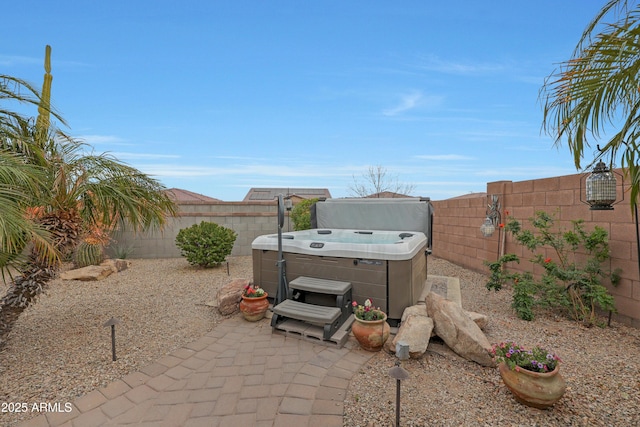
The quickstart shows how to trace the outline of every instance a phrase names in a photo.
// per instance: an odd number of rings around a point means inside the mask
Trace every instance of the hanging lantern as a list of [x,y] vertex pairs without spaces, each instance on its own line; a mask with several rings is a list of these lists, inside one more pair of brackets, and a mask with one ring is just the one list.
[[613,210],[613,205],[616,200],[616,190],[617,182],[615,176],[603,162],[599,161],[596,165],[591,174],[587,177],[585,182],[586,190],[586,204],[590,205],[590,210]]

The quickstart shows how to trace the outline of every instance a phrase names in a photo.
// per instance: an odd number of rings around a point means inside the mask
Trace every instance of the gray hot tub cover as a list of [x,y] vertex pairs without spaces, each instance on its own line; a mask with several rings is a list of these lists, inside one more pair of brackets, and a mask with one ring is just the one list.
[[311,210],[313,228],[373,230],[404,231],[411,231],[422,232],[428,237],[428,246],[431,247],[431,234],[433,207],[428,198],[358,198],[348,199],[327,199],[316,203]]

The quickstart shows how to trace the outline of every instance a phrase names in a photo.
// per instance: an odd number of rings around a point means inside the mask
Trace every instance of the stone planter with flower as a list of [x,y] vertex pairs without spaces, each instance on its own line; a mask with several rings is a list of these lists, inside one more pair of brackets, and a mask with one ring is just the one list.
[[504,342],[493,346],[492,351],[504,383],[518,401],[528,406],[544,409],[553,406],[563,395],[566,389],[566,383],[559,371],[560,359],[557,355],[537,346],[528,350],[513,342]]
[[352,302],[355,321],[352,326],[352,332],[358,342],[363,349],[370,351],[379,351],[389,337],[390,333],[390,325],[386,322],[387,316],[379,307],[374,307],[371,300],[367,299],[363,305],[359,305],[356,301]]

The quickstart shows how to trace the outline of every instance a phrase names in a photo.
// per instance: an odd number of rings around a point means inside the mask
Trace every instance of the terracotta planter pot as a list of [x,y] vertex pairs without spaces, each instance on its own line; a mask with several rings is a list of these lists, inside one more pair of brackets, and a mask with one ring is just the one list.
[[266,312],[269,306],[269,301],[267,300],[268,294],[265,292],[264,296],[258,297],[248,297],[242,296],[242,300],[239,305],[240,310],[243,314],[244,318],[248,321],[254,322],[260,320],[265,317]]
[[363,349],[370,351],[379,351],[383,346],[390,334],[390,325],[386,322],[387,316],[385,314],[383,319],[370,321],[362,320],[356,317],[351,329],[353,334]]
[[566,385],[565,381],[559,372],[559,364],[553,371],[546,373],[539,373],[530,371],[520,368],[518,371],[512,370],[504,363],[500,363],[498,367],[501,376],[505,384],[519,402],[532,407],[543,409],[553,406],[563,395],[566,389]]

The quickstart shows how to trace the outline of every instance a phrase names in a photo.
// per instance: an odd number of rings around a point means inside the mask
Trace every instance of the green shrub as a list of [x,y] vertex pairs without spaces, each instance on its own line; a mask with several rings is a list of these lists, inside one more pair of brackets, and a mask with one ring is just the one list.
[[112,248],[112,250],[115,257],[115,258],[120,259],[126,259],[134,252],[134,248],[133,245],[125,246],[118,245]]
[[204,221],[200,223],[187,228],[181,229],[176,236],[176,244],[181,250],[181,255],[184,256],[191,265],[196,265],[207,268],[219,266],[230,255],[237,236],[237,232],[214,223]]
[[312,198],[303,200],[294,206],[291,212],[291,219],[294,224],[294,230],[297,231],[302,230],[306,230],[311,228],[311,220],[310,209],[312,205],[318,201],[318,198]]
[[75,249],[73,256],[73,262],[75,267],[78,268],[94,265],[99,265],[105,258],[104,249],[102,244],[89,243],[83,240]]
[[[517,242],[534,254],[531,262],[542,267],[543,272],[537,281],[530,272],[520,273],[507,271],[507,264],[511,262],[519,262],[519,257],[514,254],[506,254],[495,262],[485,262],[490,271],[490,278],[486,285],[488,289],[500,290],[507,282],[513,285],[513,300],[512,305],[521,319],[530,320],[534,319],[533,306],[566,309],[572,318],[590,326],[597,324],[597,309],[615,312],[614,298],[602,283],[604,279],[615,285],[619,282],[619,270],[609,271],[602,266],[610,257],[607,231],[597,225],[592,232],[584,231],[584,220],[572,220],[572,230],[555,229],[553,217],[544,212],[536,212],[536,216],[530,220],[535,230],[523,230],[519,221],[512,219],[505,225],[505,232],[511,233]],[[553,255],[545,257],[545,250],[550,250]]]

